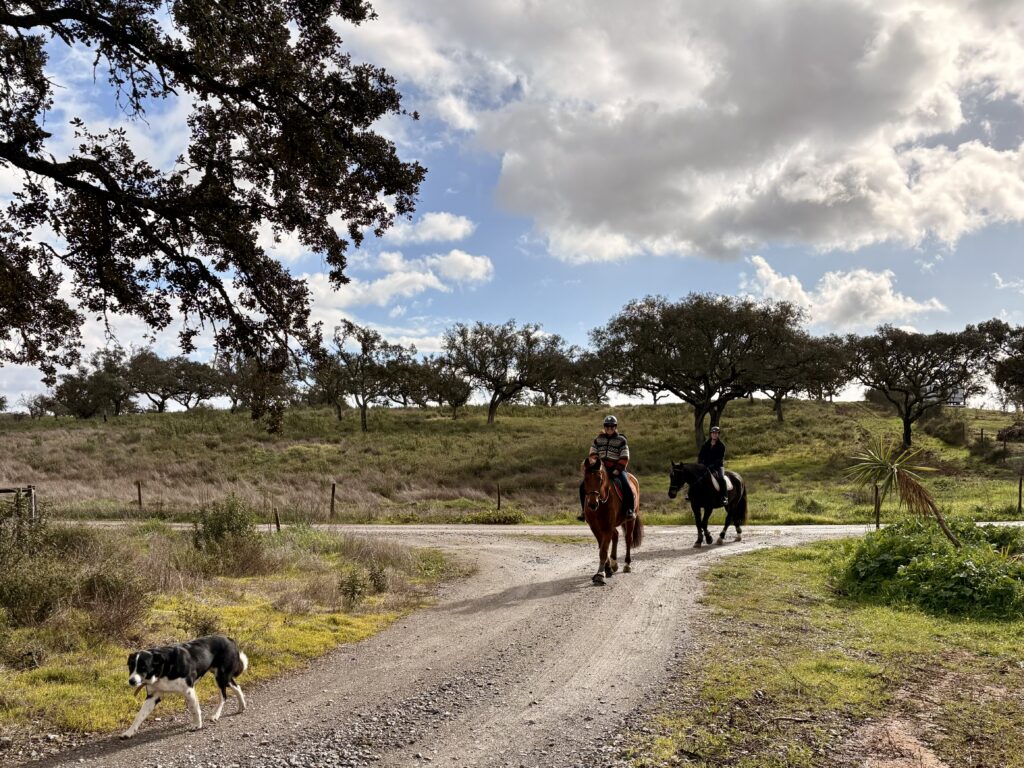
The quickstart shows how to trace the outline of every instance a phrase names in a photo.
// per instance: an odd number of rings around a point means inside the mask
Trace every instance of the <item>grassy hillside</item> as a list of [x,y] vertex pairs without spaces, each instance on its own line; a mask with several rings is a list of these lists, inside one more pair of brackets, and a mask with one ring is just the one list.
[[[606,411],[614,410],[631,442],[632,468],[641,480],[643,508],[654,522],[690,522],[689,508],[666,497],[669,460],[693,460],[690,410],[681,405],[604,408],[512,408],[501,411],[497,424],[488,428],[483,411],[471,409],[457,422],[434,410],[374,410],[368,435],[360,433],[357,413],[348,413],[340,422],[327,410],[290,410],[282,436],[266,435],[244,415],[208,410],[177,414],[126,416],[108,421],[0,420],[0,484],[36,484],[41,499],[60,515],[107,517],[138,514],[135,482],[143,481],[144,515],[174,517],[187,514],[200,504],[235,493],[268,517],[276,506],[283,520],[326,520],[332,480],[339,482],[335,520],[394,522],[418,520],[570,520],[575,513],[577,469]],[[848,483],[842,472],[850,456],[876,436],[899,437],[901,424],[890,413],[862,403],[789,403],[784,424],[777,424],[766,401],[731,403],[723,424],[729,467],[744,474],[750,484],[752,523],[860,522],[870,519],[870,495]],[[1020,455],[994,463],[918,430],[914,437],[927,452],[923,460],[941,469],[926,479],[945,510],[991,520],[1015,516]],[[982,428],[991,437],[1012,418],[995,412],[961,410],[948,415],[947,431],[977,438]],[[502,516],[494,516],[498,484],[502,492]]]

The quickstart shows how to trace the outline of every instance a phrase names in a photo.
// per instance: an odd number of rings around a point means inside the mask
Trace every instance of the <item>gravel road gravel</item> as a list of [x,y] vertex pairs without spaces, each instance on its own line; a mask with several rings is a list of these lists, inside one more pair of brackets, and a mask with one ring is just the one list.
[[259,686],[245,687],[250,709],[236,717],[231,700],[222,721],[189,733],[182,701],[165,701],[132,741],[119,741],[115,735],[29,765],[117,768],[274,768],[293,766],[332,768],[374,766],[584,767],[624,765],[621,747],[628,731],[643,728],[639,713],[662,690],[701,627],[701,571],[721,557],[755,549],[863,533],[864,526],[748,527],[742,542],[693,550],[693,527],[648,527],[644,546],[635,551],[632,574],[617,574],[604,588],[591,585],[590,576],[596,569],[596,543],[579,541],[587,531],[579,527],[397,526],[339,526],[348,532],[443,549],[476,566],[473,576],[442,587],[436,605],[406,618],[370,640],[334,651],[302,672]]

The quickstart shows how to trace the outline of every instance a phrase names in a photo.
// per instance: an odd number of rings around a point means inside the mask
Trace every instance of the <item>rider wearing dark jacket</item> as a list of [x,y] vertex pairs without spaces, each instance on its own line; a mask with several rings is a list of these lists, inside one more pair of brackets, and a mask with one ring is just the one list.
[[728,496],[724,473],[725,445],[720,439],[720,430],[719,426],[712,426],[710,436],[699,451],[698,462],[706,467],[708,471],[714,474],[718,481],[722,497],[723,506],[728,506]]

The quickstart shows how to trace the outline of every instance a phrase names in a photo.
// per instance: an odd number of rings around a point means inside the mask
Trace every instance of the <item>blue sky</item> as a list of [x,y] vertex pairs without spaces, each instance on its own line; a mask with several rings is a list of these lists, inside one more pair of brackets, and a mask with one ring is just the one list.
[[[290,242],[266,245],[295,273],[310,276],[316,316],[328,329],[343,316],[380,328],[390,337],[434,352],[443,329],[455,322],[536,322],[578,344],[630,299],[654,293],[676,298],[695,290],[794,300],[806,307],[814,332],[862,332],[884,322],[925,331],[956,328],[995,316],[1024,324],[1024,3],[938,0],[925,5],[907,0],[779,0],[775,2],[653,2],[630,7],[614,2],[379,0],[379,18],[356,29],[337,25],[355,56],[384,66],[397,78],[408,108],[421,112],[421,121],[390,119],[380,126],[406,157],[429,167],[414,220],[383,240],[368,240],[348,269],[354,283],[336,294],[325,289],[321,259]],[[71,146],[65,121],[75,111],[87,114],[90,127],[113,123],[127,126],[140,154],[167,168],[187,140],[184,103],[157,106],[145,122],[127,123],[102,86],[94,84],[86,56],[56,50],[50,72],[68,87],[57,100],[68,108],[51,116],[55,155]],[[0,393],[13,399],[42,387],[31,369],[0,367]],[[140,343],[143,329],[130,319],[114,324],[122,345]],[[105,343],[101,330],[91,325],[84,332],[90,349]],[[173,354],[173,331],[158,339],[157,349]],[[0,168],[0,197],[13,183]]]

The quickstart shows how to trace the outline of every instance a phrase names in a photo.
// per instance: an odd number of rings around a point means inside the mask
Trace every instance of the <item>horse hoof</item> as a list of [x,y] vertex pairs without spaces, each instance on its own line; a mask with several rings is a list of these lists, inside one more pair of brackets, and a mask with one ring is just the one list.
[[628,565],[625,565],[623,569],[623,573],[630,573],[631,571],[631,566],[627,564]]
[[611,566],[611,569],[613,573],[618,571],[619,570],[619,566],[617,562]]
[[725,541],[724,537],[719,537],[716,542],[717,545],[722,545],[726,542]]
[[742,538],[740,534],[737,534],[734,540],[734,541],[739,542],[743,541],[742,540]]
[[595,574],[592,578],[593,583],[596,585],[605,585],[606,583],[603,574]]
[[697,548],[697,549],[701,548],[703,544],[703,540],[702,539],[698,539],[696,543],[693,546],[693,548]]

